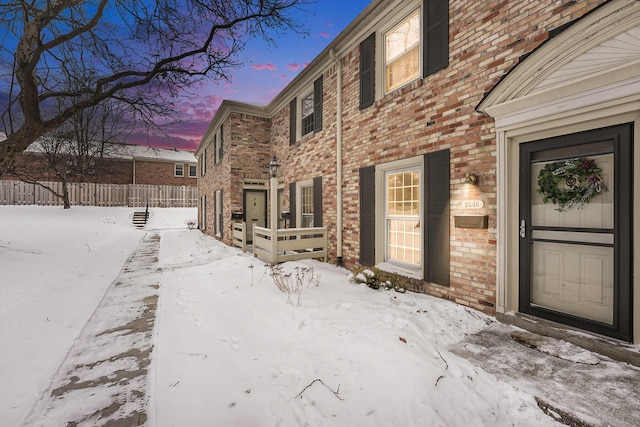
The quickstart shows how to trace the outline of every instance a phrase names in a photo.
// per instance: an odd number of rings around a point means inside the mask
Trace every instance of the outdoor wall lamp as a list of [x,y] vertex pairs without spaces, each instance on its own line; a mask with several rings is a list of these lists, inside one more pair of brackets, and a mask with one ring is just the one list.
[[274,155],[272,159],[268,165],[270,172],[270,176],[274,179],[277,175],[277,171],[280,166],[275,155]]
[[466,183],[474,185],[478,184],[477,183],[478,179],[476,175],[471,173],[468,173],[465,175]]

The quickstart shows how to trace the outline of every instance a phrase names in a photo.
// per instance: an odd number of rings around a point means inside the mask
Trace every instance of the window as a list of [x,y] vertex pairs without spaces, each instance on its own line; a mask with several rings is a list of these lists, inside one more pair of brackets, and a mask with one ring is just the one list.
[[[423,0],[421,8],[413,11],[409,9],[398,11],[399,19],[405,13],[403,19],[392,22],[390,26],[373,33],[360,43],[360,68],[359,72],[360,94],[360,109],[367,108],[387,93],[421,77],[425,78],[449,66],[449,0]],[[381,54],[381,58],[375,57]]]
[[397,262],[419,266],[421,262],[420,195],[420,169],[387,172],[385,180],[386,190],[386,216],[385,220],[386,252],[385,261]]
[[307,94],[302,98],[295,98],[291,100],[290,105],[289,125],[290,137],[290,145],[293,145],[300,138],[313,132],[317,132],[322,130],[323,122],[323,76],[319,76],[313,83],[313,91],[309,87]]
[[384,38],[385,58],[385,87],[387,92],[397,88],[419,77],[420,77],[420,11],[416,10],[407,18],[398,25],[385,34]]
[[183,177],[184,175],[184,165],[182,164],[175,164],[174,173],[176,177]]
[[308,95],[302,99],[301,105],[302,115],[302,137],[314,131],[314,96],[313,92]]
[[301,187],[301,202],[302,224],[301,223],[302,228],[314,227],[314,210],[313,185]]
[[289,184],[290,212],[290,220],[289,227],[294,228],[323,227],[323,196],[322,177],[315,177],[315,178]]
[[197,166],[195,165],[189,165],[189,174],[188,176],[192,178],[196,178],[197,176]]
[[367,266],[377,266],[383,269],[439,285],[448,286],[450,282],[450,238],[449,234],[450,172],[450,150],[441,150],[432,153],[360,169],[360,264]]

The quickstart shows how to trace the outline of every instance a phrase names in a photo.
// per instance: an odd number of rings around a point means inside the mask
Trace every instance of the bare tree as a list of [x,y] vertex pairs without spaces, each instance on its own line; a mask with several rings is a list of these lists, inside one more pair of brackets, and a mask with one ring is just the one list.
[[136,119],[151,122],[156,114],[165,111],[173,96],[200,79],[209,78],[215,81],[228,79],[231,68],[237,66],[237,55],[250,37],[262,37],[272,42],[271,35],[278,31],[301,30],[290,13],[314,0],[8,0],[0,2],[0,52],[0,69],[6,69],[3,83],[8,93],[8,107],[2,117],[7,138],[0,142],[0,175],[14,157],[41,136],[59,127],[75,114],[111,98],[128,104],[136,111]]
[[[104,176],[111,172],[110,167],[114,164],[113,159],[124,153],[121,142],[131,130],[132,123],[127,119],[128,107],[113,100],[107,100],[99,104],[85,109],[76,113],[59,128],[42,136],[33,144],[28,152],[14,158],[7,167],[7,173],[24,182],[37,185],[47,190],[63,201],[64,209],[70,208],[68,183],[72,181],[82,182],[91,181],[93,177]],[[61,191],[54,185],[47,184],[51,180],[61,183]]]

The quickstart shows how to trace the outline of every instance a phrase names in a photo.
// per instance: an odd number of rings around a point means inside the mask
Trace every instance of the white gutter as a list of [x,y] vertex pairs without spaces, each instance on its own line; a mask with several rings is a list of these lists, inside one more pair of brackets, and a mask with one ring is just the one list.
[[332,48],[329,53],[332,60],[335,62],[337,71],[337,91],[336,124],[336,138],[337,142],[336,155],[336,184],[337,188],[336,215],[336,234],[337,232],[336,241],[337,249],[336,262],[338,266],[342,265],[343,247],[343,200],[342,151],[342,71],[341,60],[335,55],[335,49]]

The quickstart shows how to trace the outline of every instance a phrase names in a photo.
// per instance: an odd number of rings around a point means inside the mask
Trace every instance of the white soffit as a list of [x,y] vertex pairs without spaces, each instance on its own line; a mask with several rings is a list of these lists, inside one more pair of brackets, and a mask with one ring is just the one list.
[[618,99],[640,96],[640,0],[612,0],[573,24],[529,55],[498,83],[479,105],[477,109],[496,118],[496,127],[505,128],[522,122]]

